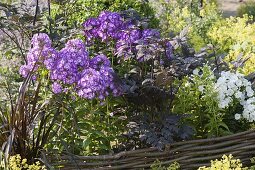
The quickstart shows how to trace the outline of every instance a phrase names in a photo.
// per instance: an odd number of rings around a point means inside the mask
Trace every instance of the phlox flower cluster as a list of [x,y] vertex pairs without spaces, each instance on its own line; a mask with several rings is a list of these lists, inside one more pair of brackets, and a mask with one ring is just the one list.
[[248,99],[247,100],[244,104],[243,106],[244,108],[242,116],[246,119],[250,121],[251,122],[255,121],[255,97],[252,97]]
[[47,34],[38,34],[34,35],[31,41],[32,47],[29,51],[27,55],[27,64],[21,66],[19,73],[24,77],[28,77],[27,76],[29,72],[34,72],[38,70],[39,66],[43,64],[47,66],[45,67],[49,67],[50,63],[47,61],[57,57],[57,51],[53,48],[51,46],[51,41]]
[[104,99],[105,97],[109,95],[109,91],[111,91],[114,96],[117,96],[121,94],[121,89],[119,85],[118,87],[118,83],[115,82],[116,80],[114,76],[115,75],[113,70],[110,66],[110,62],[105,55],[100,55],[96,56],[90,60],[90,68],[82,70],[81,77],[77,83],[78,95],[84,98],[92,99],[96,97],[100,99]]
[[81,70],[89,67],[89,56],[82,41],[78,39],[74,39],[76,40],[69,40],[66,44],[64,48],[59,51],[58,56],[53,62],[52,60],[52,66],[49,68],[51,72],[50,76],[52,80],[64,82],[62,83],[71,85],[77,82],[81,77]]
[[[84,34],[86,38],[88,44],[93,44],[93,40],[98,39],[102,41],[102,42],[113,41],[115,42],[115,47],[116,53],[124,49],[124,53],[123,54],[124,58],[128,58],[128,56],[134,55],[137,51],[135,47],[138,43],[138,41],[143,42],[143,44],[148,44],[150,39],[152,38],[160,41],[160,32],[155,29],[143,29],[137,26],[136,24],[129,20],[125,20],[120,14],[115,12],[104,11],[96,18],[91,18],[87,20],[83,23],[84,30]],[[173,53],[173,49],[170,42],[166,42],[165,46],[164,46],[167,58],[169,58]]]
[[34,72],[41,66],[46,68],[49,72],[50,78],[52,82],[52,89],[54,93],[58,93],[65,92],[69,86],[82,98],[91,99],[96,98],[103,99],[111,93],[116,96],[121,94],[121,86],[116,81],[114,70],[112,68],[109,59],[103,54],[90,58],[84,44],[81,40],[77,39],[70,40],[66,43],[64,48],[58,51],[51,47],[51,43],[50,39],[47,34],[41,33],[34,35],[32,41],[32,47],[29,52],[27,57],[28,63],[20,67],[20,72],[23,77],[26,77],[30,71],[34,68]]
[[[251,84],[248,80],[243,77],[245,76],[239,73],[232,73],[229,71],[227,72],[222,72],[221,75],[217,81],[215,85],[215,88],[218,93],[219,107],[220,108],[224,109],[230,106],[235,99],[243,106],[243,110],[242,117],[250,121],[250,122],[255,121],[255,101],[254,92],[251,86]],[[236,113],[235,118],[240,120],[241,116],[241,115]]]
[[99,38],[103,41],[110,40],[108,39],[114,38],[112,39],[118,38],[118,35],[119,29],[123,27],[124,25],[123,18],[118,13],[114,12],[102,11],[104,12],[101,12],[98,18],[91,18],[85,21],[83,24],[85,36],[87,37],[87,40],[91,40],[94,38]]

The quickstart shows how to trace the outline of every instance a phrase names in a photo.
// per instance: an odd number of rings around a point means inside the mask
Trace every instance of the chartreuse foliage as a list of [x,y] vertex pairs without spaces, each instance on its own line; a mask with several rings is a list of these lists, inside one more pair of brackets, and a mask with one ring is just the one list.
[[[218,20],[220,19],[220,15],[217,8],[215,1],[209,0],[204,0],[202,5],[201,2],[197,0],[193,1],[188,0],[182,1],[178,1],[169,3],[162,0],[158,6],[162,7],[158,9],[159,17],[161,24],[162,31],[166,33],[172,32],[176,34],[188,26],[189,32],[188,37],[191,44],[198,50],[206,44],[208,43],[207,32],[212,25]],[[151,3],[156,3],[155,1]]]
[[232,63],[241,60],[245,61],[243,68],[237,68],[240,72],[246,75],[255,71],[255,48],[254,50],[255,42],[255,31],[254,33],[255,25],[252,21],[252,18],[245,14],[242,18],[238,17],[232,17],[220,20],[212,26],[207,35],[209,36],[212,42],[218,49],[218,53],[227,53],[225,59],[229,64],[231,68],[239,67]]
[[11,156],[10,156],[8,160],[8,164],[6,164],[3,162],[0,163],[0,169],[7,170],[46,170],[46,167],[41,165],[42,164],[38,161],[32,164],[29,164],[27,159],[23,158],[18,154],[15,155]]
[[240,160],[241,159],[233,159],[233,157],[234,156],[230,155],[229,156],[223,155],[221,160],[216,159],[216,160],[211,161],[211,166],[209,167],[200,167],[199,170],[219,170],[217,169],[226,170],[232,169],[235,170],[242,169],[242,164]]
[[[211,160],[211,166],[207,167],[206,166],[202,167],[201,167],[197,170],[254,170],[255,168],[254,166],[248,167],[243,167],[243,165],[240,159],[234,159],[234,157],[230,154],[229,156],[225,155],[223,155],[221,160],[215,159],[217,160]],[[254,163],[252,158],[251,161],[253,163]]]
[[[254,170],[255,168],[255,166],[245,167],[243,165],[240,159],[235,159],[231,154],[229,155],[224,155],[223,154],[222,159],[218,160],[219,159],[213,160],[211,160],[211,165],[207,167],[206,166],[200,167],[199,166],[198,170]],[[172,163],[170,166],[163,166],[161,161],[157,160],[151,165],[151,170],[180,170],[181,168],[180,164],[177,162]],[[252,158],[251,161],[252,164],[254,164],[254,158]]]

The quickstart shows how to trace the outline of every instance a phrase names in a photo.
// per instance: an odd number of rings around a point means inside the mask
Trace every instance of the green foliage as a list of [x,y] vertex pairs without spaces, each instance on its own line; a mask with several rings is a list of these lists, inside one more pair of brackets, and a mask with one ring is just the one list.
[[[73,101],[68,98],[64,100],[65,105],[68,106],[63,109],[63,114],[61,114],[58,123],[62,125],[57,128],[57,135],[53,138],[52,142],[47,145],[47,148],[52,149],[57,149],[59,153],[62,151],[66,151],[70,153],[81,155],[87,155],[104,154],[108,153],[113,149],[123,140],[121,136],[125,129],[125,120],[126,118],[125,113],[121,113],[118,109],[121,105],[121,99],[112,99],[109,97],[104,101],[96,101],[98,100],[91,101],[87,101],[76,98],[76,101]],[[67,127],[72,127],[71,129]]]
[[152,165],[150,166],[151,170],[180,170],[180,164],[177,162],[175,162],[171,164],[167,167],[166,166],[162,166],[162,164],[159,160],[155,160],[157,161],[154,161]]
[[217,92],[214,91],[215,79],[214,74],[211,70],[209,66],[204,66],[203,68],[194,70],[193,75],[184,77],[181,81],[182,83],[178,90],[174,103],[173,112],[182,114],[183,113],[187,113],[191,115],[190,119],[193,125],[197,131],[197,135],[205,137],[206,136],[219,136],[224,134],[222,133],[228,130],[228,128],[224,122],[222,122],[223,118],[218,106]]
[[154,12],[153,10],[146,1],[142,0],[88,0],[66,1],[67,0],[62,1],[54,0],[56,1],[52,1],[52,14],[51,14],[53,19],[57,20],[61,19],[62,20],[70,27],[80,27],[83,22],[90,17],[94,17],[98,16],[101,11],[107,10],[115,12],[123,11],[124,10],[133,9],[139,13],[142,17],[147,17],[152,25],[157,26],[158,21],[157,20],[154,16]]
[[249,0],[241,4],[237,10],[237,16],[241,17],[246,14],[249,16],[252,16],[254,19],[255,15],[255,2],[253,0]]

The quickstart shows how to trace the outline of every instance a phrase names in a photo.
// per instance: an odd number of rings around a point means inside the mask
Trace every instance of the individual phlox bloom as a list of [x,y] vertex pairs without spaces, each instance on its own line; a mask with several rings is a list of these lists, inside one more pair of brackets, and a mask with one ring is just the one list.
[[102,55],[98,55],[94,57],[90,60],[90,67],[91,67],[97,70],[100,70],[101,67],[110,67],[111,63],[107,57],[105,55],[101,54]]
[[57,94],[62,92],[63,88],[62,87],[59,83],[55,82],[52,84],[52,87],[53,93]]
[[142,31],[142,38],[150,38],[148,37],[156,38],[160,38],[160,32],[156,29],[146,29]]
[[98,36],[98,31],[100,24],[99,20],[96,18],[91,18],[87,20],[81,25],[84,27],[84,34],[87,40],[87,41],[91,41],[93,38],[97,38]]
[[235,114],[235,119],[237,120],[241,119],[241,114]]
[[193,70],[193,75],[199,75],[199,68],[198,70],[197,68]]

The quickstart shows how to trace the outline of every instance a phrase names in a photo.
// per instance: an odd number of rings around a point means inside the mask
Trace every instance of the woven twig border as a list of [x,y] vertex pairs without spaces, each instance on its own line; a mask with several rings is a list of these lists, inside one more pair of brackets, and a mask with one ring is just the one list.
[[148,168],[152,165],[154,161],[158,159],[164,165],[168,165],[176,161],[181,164],[181,169],[193,169],[201,166],[205,166],[210,164],[210,160],[220,158],[224,154],[233,154],[237,158],[241,159],[244,165],[246,165],[250,163],[249,159],[255,155],[255,129],[227,136],[208,139],[191,140],[189,141],[177,142],[169,145],[166,150],[162,151],[158,151],[157,148],[151,148],[141,149],[129,151],[125,151],[112,155],[87,156],[67,155],[61,155],[59,160],[55,157],[50,158],[52,165],[57,166],[62,166],[62,170],[69,169],[69,170],[76,169],[110,170],[123,169],[139,169]]

